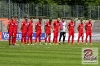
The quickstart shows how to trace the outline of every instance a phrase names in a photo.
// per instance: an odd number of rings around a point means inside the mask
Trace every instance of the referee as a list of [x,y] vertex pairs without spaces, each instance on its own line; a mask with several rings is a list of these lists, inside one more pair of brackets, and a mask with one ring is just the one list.
[[62,18],[62,21],[60,23],[60,32],[59,43],[59,45],[62,37],[63,35],[63,44],[65,44],[65,40],[66,32],[66,28],[67,26],[64,18]]

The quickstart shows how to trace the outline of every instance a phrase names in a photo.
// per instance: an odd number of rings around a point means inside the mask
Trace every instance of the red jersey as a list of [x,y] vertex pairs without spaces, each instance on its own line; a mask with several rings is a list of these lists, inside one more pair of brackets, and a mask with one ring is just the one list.
[[16,21],[12,23],[14,24],[13,29],[13,30],[17,30],[18,26],[18,23]]
[[54,29],[54,31],[59,31],[59,29],[60,23],[56,21],[53,23]]
[[47,31],[51,32],[51,26],[50,22],[46,22],[45,27],[45,31]]
[[8,31],[11,30],[13,30],[13,24],[14,26],[13,20],[9,20],[8,27]]
[[69,22],[68,25],[69,30],[74,30],[74,26],[75,26],[74,22]]
[[78,26],[78,31],[82,33],[85,31],[83,30],[84,28],[84,24],[81,24],[81,22]]
[[92,31],[92,23],[87,22],[85,26],[86,30]]
[[39,22],[37,22],[35,26],[36,26],[36,32],[39,31],[41,32],[41,23]]
[[33,32],[33,22],[31,21],[29,22],[28,23],[28,32]]
[[27,32],[27,22],[25,21],[24,20],[21,24],[21,28],[22,32]]

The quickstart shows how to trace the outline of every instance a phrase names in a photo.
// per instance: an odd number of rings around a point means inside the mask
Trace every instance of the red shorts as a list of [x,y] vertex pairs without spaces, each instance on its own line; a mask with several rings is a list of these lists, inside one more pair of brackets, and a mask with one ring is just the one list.
[[92,36],[92,31],[86,31],[86,36]]
[[28,32],[28,37],[32,37],[32,33],[34,32]]
[[36,37],[40,37],[41,35],[41,31],[37,31],[36,33]]
[[25,30],[23,33],[22,31],[22,35],[24,38],[27,34],[27,32]]
[[57,37],[58,37],[58,33],[60,33],[58,31],[54,31],[54,36]]
[[69,36],[74,36],[74,32],[75,31],[71,30],[67,33],[69,33]]
[[46,31],[46,34],[49,35],[52,33],[50,31]]
[[84,33],[83,32],[79,32],[78,35],[79,36],[84,36]]

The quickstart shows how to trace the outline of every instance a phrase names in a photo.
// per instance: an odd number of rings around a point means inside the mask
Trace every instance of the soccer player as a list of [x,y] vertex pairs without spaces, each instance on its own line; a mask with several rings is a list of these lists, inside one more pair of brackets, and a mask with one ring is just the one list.
[[28,23],[28,38],[27,42],[29,46],[29,40],[31,45],[32,44],[32,40],[33,28],[33,17],[31,17],[29,22]]
[[26,40],[27,32],[27,27],[28,17],[24,17],[24,21],[22,21],[21,26],[21,30],[22,34],[21,43],[22,43],[26,44]]
[[67,26],[64,18],[62,18],[62,21],[60,23],[60,32],[59,43],[60,45],[61,38],[63,35],[63,44],[65,44],[65,40],[66,32],[66,26]]
[[53,28],[54,35],[53,40],[53,44],[54,42],[57,46],[58,45],[57,41],[58,39],[58,35],[60,28],[60,23],[59,25],[60,19],[61,18],[57,18],[57,21],[54,21],[53,25],[52,29]]
[[39,18],[39,23],[38,21],[35,25],[36,36],[35,43],[37,43],[38,38],[39,40],[40,45],[41,43],[41,35],[42,29],[41,28],[42,26],[41,21],[42,23],[42,18]]
[[14,18],[14,20],[13,25],[14,23],[13,28],[13,44],[16,45],[16,37],[18,26],[17,19],[18,19],[16,15]]
[[84,27],[83,20],[80,20],[80,23],[77,28],[78,32],[78,44],[79,46],[80,36],[82,39],[82,43],[84,43]]
[[86,46],[88,41],[87,39],[89,35],[90,38],[89,38],[91,46],[92,44],[92,26],[91,19],[88,19],[90,20],[86,23],[85,27],[86,33]]
[[[8,23],[7,28],[9,36],[8,42],[9,40],[9,45],[13,44],[12,35],[13,37],[13,27],[14,23],[13,25],[14,19],[14,17],[12,16]],[[11,42],[12,40],[12,44]]]
[[51,27],[52,29],[51,25],[52,19],[48,19],[50,20],[47,22],[46,21],[45,27],[45,31],[46,35],[45,40],[46,46],[47,44],[47,37],[48,39],[49,45],[50,43],[51,31]]
[[72,35],[72,44],[74,44],[74,28],[75,24],[74,23],[74,19],[72,17],[71,20],[68,24],[68,44],[70,44],[70,38]]

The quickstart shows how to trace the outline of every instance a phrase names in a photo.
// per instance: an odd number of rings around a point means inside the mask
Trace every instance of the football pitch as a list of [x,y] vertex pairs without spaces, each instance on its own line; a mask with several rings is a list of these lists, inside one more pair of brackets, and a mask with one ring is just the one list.
[[[8,41],[0,41],[0,66],[100,66],[100,42],[94,42],[93,45],[81,45],[83,44],[77,45],[77,42],[76,45],[68,45],[67,43],[63,45],[64,44],[58,45],[23,45],[19,44],[18,46],[9,46],[7,42]],[[82,64],[82,48],[94,48],[94,47],[98,48],[98,64]],[[17,43],[19,43],[18,41]]]

